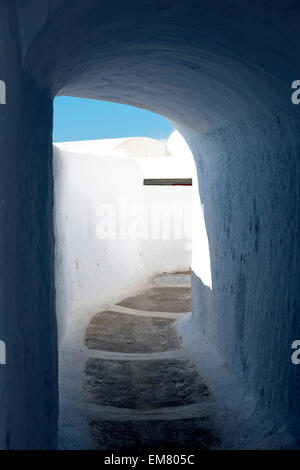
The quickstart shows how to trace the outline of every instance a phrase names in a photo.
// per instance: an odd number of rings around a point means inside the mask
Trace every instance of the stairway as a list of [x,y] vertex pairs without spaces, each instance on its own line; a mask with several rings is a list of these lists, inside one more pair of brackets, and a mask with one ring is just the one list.
[[145,290],[95,315],[87,326],[85,334],[85,345],[87,349],[87,357],[84,367],[84,393],[89,432],[93,449],[128,451],[203,450],[217,446],[218,440],[213,423],[214,412],[209,391],[193,364],[185,353],[175,327],[174,322],[191,311],[191,298],[190,275],[186,273],[163,274],[154,278],[151,285]]

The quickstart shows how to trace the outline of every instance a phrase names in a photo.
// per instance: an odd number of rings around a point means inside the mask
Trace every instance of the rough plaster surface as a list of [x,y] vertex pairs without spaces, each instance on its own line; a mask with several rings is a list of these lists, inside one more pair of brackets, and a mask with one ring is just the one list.
[[[194,275],[194,290],[196,298],[193,311],[203,332],[216,344],[220,352],[238,372],[246,384],[255,390],[264,409],[268,409],[278,426],[286,422],[289,411],[293,409],[290,418],[295,425],[297,404],[297,387],[285,388],[290,381],[299,378],[299,373],[291,362],[290,357],[292,337],[299,337],[296,309],[297,262],[298,240],[296,236],[298,223],[298,185],[295,179],[299,160],[299,151],[295,137],[299,132],[299,124],[295,123],[294,116],[287,113],[268,117],[264,116],[253,118],[201,137],[201,160],[198,164],[199,186],[205,208],[205,217],[211,255],[212,277],[212,292],[208,291]],[[202,291],[210,307],[203,309],[205,303],[201,302]],[[211,197],[208,190],[218,187]],[[234,142],[236,153],[232,156],[232,142]]]
[[13,1],[1,3],[0,34],[0,50],[1,78],[7,83],[7,104],[0,107],[0,146],[1,150],[0,169],[0,248],[1,276],[0,299],[0,338],[6,342],[7,362],[0,370],[0,448],[5,449],[55,448],[58,410],[57,373],[57,353],[54,278],[54,243],[52,215],[53,201],[51,135],[52,119],[52,102],[49,90],[36,83],[20,66],[17,38],[17,25]]
[[1,79],[7,82],[7,105],[0,107],[1,175],[1,335],[7,342],[11,366],[1,370],[1,412],[0,441],[3,448],[51,447],[55,444],[57,404],[56,381],[56,338],[54,321],[53,250],[51,175],[50,155],[51,111],[50,97],[59,94],[111,100],[143,107],[168,117],[183,134],[190,146],[198,167],[201,197],[204,204],[211,260],[212,286],[209,315],[205,321],[196,286],[202,289],[201,279],[194,282],[194,330],[203,330],[242,381],[260,402],[277,429],[283,425],[300,439],[300,373],[290,360],[290,344],[300,336],[299,309],[299,214],[299,110],[290,103],[290,83],[299,77],[299,9],[291,2],[272,0],[245,2],[234,0],[192,0],[163,2],[159,0],[114,1],[80,0],[52,2],[44,0],[27,2],[6,0],[2,2],[0,39]]

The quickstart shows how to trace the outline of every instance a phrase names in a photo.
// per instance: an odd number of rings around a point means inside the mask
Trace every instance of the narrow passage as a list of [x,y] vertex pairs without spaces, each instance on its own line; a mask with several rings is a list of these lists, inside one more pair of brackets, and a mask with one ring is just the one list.
[[174,325],[176,320],[191,311],[191,296],[190,275],[186,273],[160,275],[153,279],[152,284],[145,290],[114,305],[94,316],[86,329],[85,342],[88,352],[88,358],[85,365],[85,374],[84,387],[89,406],[89,430],[96,449],[132,451],[165,450],[209,449],[218,445],[218,438],[214,430],[212,402],[209,391],[193,364],[185,353]]

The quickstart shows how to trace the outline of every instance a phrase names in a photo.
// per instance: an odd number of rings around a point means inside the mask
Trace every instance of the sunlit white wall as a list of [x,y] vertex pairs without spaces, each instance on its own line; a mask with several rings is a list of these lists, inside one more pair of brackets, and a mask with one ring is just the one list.
[[193,181],[193,202],[192,219],[193,233],[192,237],[193,241],[192,260],[192,270],[201,280],[205,286],[212,288],[210,256],[209,246],[204,216],[205,208],[201,203],[199,191],[197,172],[195,161],[192,153],[188,145],[182,135],[178,131],[174,131],[168,140],[167,147],[171,154],[186,161],[186,168],[188,168],[192,175]]
[[[190,178],[192,174],[192,165],[181,155],[171,156],[167,146],[163,143],[145,138],[143,155],[141,138],[136,144],[133,139],[128,139],[129,147],[123,140],[122,155],[113,150],[121,144],[119,140],[111,141],[74,142],[54,145],[54,152],[56,263],[57,313],[60,337],[64,335],[70,321],[78,315],[95,312],[105,304],[114,302],[128,295],[149,280],[152,275],[162,272],[185,271],[191,267],[191,252],[192,230],[191,225],[192,203],[192,188],[188,186],[143,186],[143,178]],[[151,150],[155,156],[151,156]]]

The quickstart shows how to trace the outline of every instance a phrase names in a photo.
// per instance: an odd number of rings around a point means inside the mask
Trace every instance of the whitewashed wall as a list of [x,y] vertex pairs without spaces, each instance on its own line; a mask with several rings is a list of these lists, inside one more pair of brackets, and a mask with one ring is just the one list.
[[[82,153],[82,144],[78,146],[76,154],[74,143],[54,145],[55,216],[56,260],[56,291],[59,334],[61,339],[71,319],[78,315],[96,311],[105,303],[116,301],[144,284],[153,274],[166,271],[187,270],[191,264],[191,227],[187,220],[185,229],[178,233],[178,226],[171,224],[170,238],[161,238],[167,235],[165,209],[172,215],[174,209],[182,213],[182,222],[191,214],[192,188],[179,186],[143,186],[143,179],[157,177],[191,177],[192,168],[184,158],[166,156],[137,158],[93,154],[92,148],[99,147],[99,143],[90,143],[90,154]],[[158,233],[154,226],[157,215],[161,215]],[[107,237],[103,238],[103,232],[107,232]],[[85,152],[89,151],[86,142]]]
[[194,331],[206,329],[206,335],[267,412],[276,429],[286,425],[300,443],[300,373],[290,359],[292,342],[300,336],[299,295],[299,144],[300,128],[299,109],[291,103],[291,83],[299,77],[299,32],[300,10],[284,0],[227,1],[223,0],[172,2],[164,9],[160,0],[102,1],[27,0],[21,1],[1,0],[0,45],[1,79],[7,83],[7,105],[1,105],[0,119],[1,177],[0,193],[1,249],[1,339],[6,341],[9,366],[3,366],[0,393],[1,413],[0,448],[55,448],[58,410],[57,377],[57,349],[54,298],[52,208],[52,98],[58,94],[119,102],[144,108],[165,116],[182,131],[192,149],[197,165],[210,247],[212,270],[212,310],[209,321],[205,320],[197,290],[200,279],[195,273],[194,294]]

